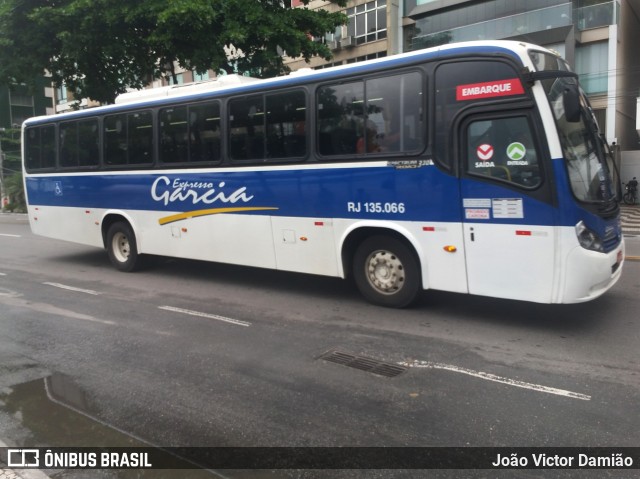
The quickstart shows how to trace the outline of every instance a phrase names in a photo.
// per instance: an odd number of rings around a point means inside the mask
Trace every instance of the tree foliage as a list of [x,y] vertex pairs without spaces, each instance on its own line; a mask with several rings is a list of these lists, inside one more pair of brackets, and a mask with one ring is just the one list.
[[[307,60],[316,55],[330,59],[331,53],[325,45],[312,40],[311,36],[320,37],[347,21],[343,14],[304,8],[290,8],[289,1],[271,0],[0,0],[0,83],[32,83],[33,79],[48,71],[57,85],[65,84],[79,98],[88,97],[101,102],[110,102],[129,87],[141,88],[151,79],[172,73],[174,62],[184,68],[203,73],[209,69],[229,72],[249,72],[265,77],[281,74],[288,71],[279,53],[283,50],[291,57],[303,56]],[[343,7],[346,0],[330,0]]]
[[22,178],[21,163],[21,129],[7,129],[0,132],[0,150],[4,157],[2,164],[5,195],[10,198],[10,203],[5,207],[10,211],[22,212],[26,211],[25,197]]

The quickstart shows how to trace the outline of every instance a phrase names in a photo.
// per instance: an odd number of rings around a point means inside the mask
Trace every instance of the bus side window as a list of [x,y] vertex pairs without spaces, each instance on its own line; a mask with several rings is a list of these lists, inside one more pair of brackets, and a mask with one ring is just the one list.
[[60,144],[60,166],[65,167],[87,167],[98,166],[99,160],[99,150],[98,123],[96,119],[89,119],[62,123],[59,128]]
[[189,108],[189,125],[190,161],[195,162],[220,162],[221,154],[220,107],[218,102],[194,105]]
[[188,146],[188,137],[187,106],[183,107],[174,107],[161,110],[159,114],[160,135],[160,161],[164,163],[181,163],[189,161]]
[[424,139],[426,131],[423,112],[424,90],[422,76],[419,72],[407,72],[403,74],[371,79],[366,81],[366,101],[367,123],[370,127],[371,133],[375,133],[375,138],[368,137],[367,153],[378,152],[417,152],[424,148]]
[[41,135],[41,167],[44,169],[56,167],[56,140],[55,125],[48,125],[46,126],[40,127]]
[[27,129],[25,135],[25,161],[27,170],[32,171],[44,168],[43,167],[42,162],[42,156],[41,135],[42,127],[34,127]]
[[356,154],[359,140],[363,137],[365,124],[364,117],[364,92],[363,81],[320,87],[317,94],[318,128],[318,143],[319,153],[324,156]]
[[266,96],[266,112],[267,158],[289,158],[302,157],[306,155],[306,94],[301,90]]
[[98,123],[96,119],[91,119],[87,120],[82,120],[78,122],[78,163],[80,167],[96,167],[99,163],[99,146]]
[[78,166],[78,152],[77,129],[77,122],[67,122],[60,124],[59,130],[59,142],[60,166],[66,168]]
[[128,150],[129,154],[128,161],[129,164],[148,164],[153,162],[153,127],[152,116],[150,112],[135,112],[127,115],[128,119]]
[[104,122],[104,161],[107,166],[127,165],[127,141],[126,116],[122,114],[105,117]]
[[541,184],[541,175],[539,163],[540,156],[537,151],[532,129],[526,116],[475,120],[468,124],[466,137],[467,147],[467,169],[470,174],[484,176],[503,180],[527,188],[535,188]]
[[26,156],[25,161],[27,170],[31,171],[55,168],[56,164],[56,129],[54,125],[46,125],[28,128],[25,135],[26,140],[25,151]]
[[249,160],[264,159],[265,155],[264,138],[264,98],[263,95],[246,98],[233,99],[229,101],[229,148],[231,159],[236,160]]

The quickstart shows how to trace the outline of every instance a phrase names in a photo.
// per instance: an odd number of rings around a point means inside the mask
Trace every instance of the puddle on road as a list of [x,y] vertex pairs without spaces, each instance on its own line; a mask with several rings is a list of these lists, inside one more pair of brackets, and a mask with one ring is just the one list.
[[[108,425],[91,415],[91,407],[87,396],[68,376],[61,374],[54,374],[48,377],[12,386],[0,392],[0,414],[6,414],[28,431],[22,439],[14,440],[12,444],[18,447],[152,447],[154,446],[117,428]],[[225,470],[219,472],[194,469],[174,469],[88,470],[77,469],[57,470],[52,469],[43,471],[53,479],[76,479],[85,478],[122,479],[137,478],[172,479],[177,477],[189,479],[220,477],[232,479],[282,477],[282,473],[274,474],[269,471],[239,471]],[[176,457],[176,465],[187,463]]]

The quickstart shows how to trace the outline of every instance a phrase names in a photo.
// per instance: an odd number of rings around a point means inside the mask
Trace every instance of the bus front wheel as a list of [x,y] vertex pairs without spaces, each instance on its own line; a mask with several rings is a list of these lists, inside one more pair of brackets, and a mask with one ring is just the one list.
[[136,239],[132,229],[128,224],[121,222],[117,222],[110,226],[107,233],[106,245],[109,258],[112,264],[119,270],[125,272],[133,272],[139,265],[139,255],[137,249]]
[[388,236],[373,236],[364,240],[358,247],[354,256],[353,269],[355,283],[364,297],[372,303],[382,306],[400,308],[410,305],[416,298],[421,287],[420,274],[417,259],[411,248],[398,239]]

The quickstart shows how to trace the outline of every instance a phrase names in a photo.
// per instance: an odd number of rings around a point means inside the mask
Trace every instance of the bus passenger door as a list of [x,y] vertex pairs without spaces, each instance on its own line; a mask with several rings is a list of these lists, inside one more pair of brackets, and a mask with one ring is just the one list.
[[546,143],[540,139],[541,128],[536,129],[533,112],[527,109],[467,116],[460,124],[459,155],[463,227],[468,287],[470,294],[543,302],[550,302],[554,284],[554,209],[552,204],[551,183],[545,175],[543,156]]

